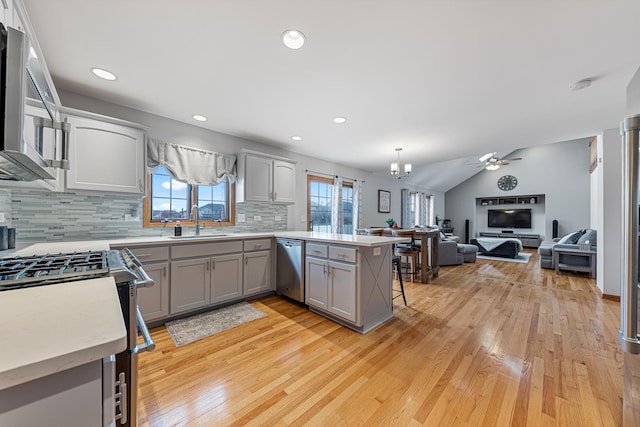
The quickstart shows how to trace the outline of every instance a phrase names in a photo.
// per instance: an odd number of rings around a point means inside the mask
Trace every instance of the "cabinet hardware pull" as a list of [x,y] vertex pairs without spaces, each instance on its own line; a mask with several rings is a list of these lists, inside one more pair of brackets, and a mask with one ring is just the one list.
[[214,260],[211,261],[212,267],[210,267],[214,270],[215,269],[216,261]]
[[166,277],[167,275],[167,269],[165,265],[163,268],[163,277]]
[[208,260],[206,263],[206,271],[209,271],[210,267],[210,263]]
[[116,383],[118,390],[114,397],[116,398],[115,404],[120,408],[120,413],[115,416],[115,420],[120,420],[120,424],[127,424],[127,385],[125,381],[125,373],[121,372],[119,375],[119,379]]

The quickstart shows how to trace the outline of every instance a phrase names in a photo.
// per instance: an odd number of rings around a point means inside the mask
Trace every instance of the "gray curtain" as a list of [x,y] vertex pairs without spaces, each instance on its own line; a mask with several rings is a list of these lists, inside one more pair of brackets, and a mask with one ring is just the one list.
[[419,217],[418,221],[419,225],[423,226],[427,224],[427,206],[428,198],[427,200],[428,195],[424,192],[420,192],[419,195]]
[[332,190],[332,202],[331,223],[331,227],[332,233],[343,234],[343,211],[342,188],[342,177],[338,176],[334,176],[334,180]]
[[410,198],[409,189],[401,189],[401,222],[400,224],[401,228],[411,228],[416,224],[411,224],[411,202]]
[[236,156],[223,154],[179,145],[151,138],[147,139],[147,166],[153,169],[161,165],[165,167],[171,176],[177,180],[191,184],[204,185],[215,185],[228,178],[233,182],[236,176]]
[[356,235],[356,230],[361,227],[363,220],[361,216],[363,212],[362,207],[361,193],[362,181],[354,180],[353,185],[353,215],[352,234]]

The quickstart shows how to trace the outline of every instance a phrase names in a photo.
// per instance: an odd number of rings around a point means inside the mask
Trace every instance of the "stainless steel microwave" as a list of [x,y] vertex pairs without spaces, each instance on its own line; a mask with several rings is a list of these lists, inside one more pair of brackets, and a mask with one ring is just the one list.
[[67,124],[60,121],[60,103],[50,78],[40,50],[34,36],[30,36],[12,27],[5,27],[0,24],[0,109],[3,129],[0,135],[0,179],[30,181],[41,179],[55,179],[57,167],[67,168]]

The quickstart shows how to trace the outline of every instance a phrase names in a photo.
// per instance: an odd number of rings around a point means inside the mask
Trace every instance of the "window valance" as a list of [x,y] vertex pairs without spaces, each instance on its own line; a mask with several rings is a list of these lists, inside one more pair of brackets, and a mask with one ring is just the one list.
[[221,182],[227,177],[233,182],[236,176],[236,156],[218,153],[161,141],[153,138],[147,138],[147,167],[154,168],[163,165],[173,178],[190,184],[205,185],[215,185]]

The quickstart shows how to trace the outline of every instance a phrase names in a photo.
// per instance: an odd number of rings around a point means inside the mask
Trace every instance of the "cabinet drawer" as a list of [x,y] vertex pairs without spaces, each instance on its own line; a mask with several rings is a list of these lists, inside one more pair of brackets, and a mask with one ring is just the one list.
[[171,247],[171,255],[172,259],[196,257],[206,256],[230,253],[242,252],[243,242],[239,240],[231,241],[198,244],[176,245]]
[[312,256],[316,257],[327,258],[328,256],[328,245],[326,244],[310,243],[306,243],[306,256]]
[[129,248],[130,250],[142,264],[146,264],[150,262],[161,261],[168,260],[169,256],[169,246],[164,246],[162,247],[139,247]]
[[244,241],[244,250],[245,252],[249,251],[253,251],[270,249],[271,245],[271,239],[257,239],[253,240],[248,240]]
[[329,259],[345,262],[354,263],[356,262],[356,249],[354,248],[334,246],[329,246]]

